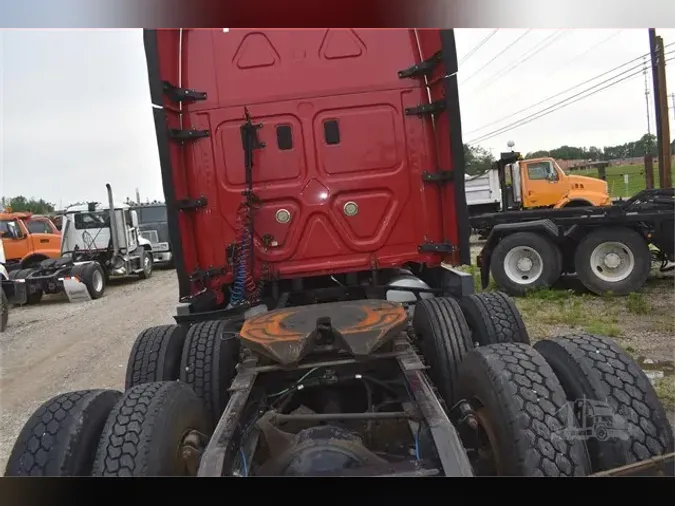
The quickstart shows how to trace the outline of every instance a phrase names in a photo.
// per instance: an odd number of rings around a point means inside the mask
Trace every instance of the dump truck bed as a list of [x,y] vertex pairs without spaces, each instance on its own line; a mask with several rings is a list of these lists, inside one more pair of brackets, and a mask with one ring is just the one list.
[[[461,241],[454,184],[425,183],[424,174],[439,172],[439,158],[444,164],[443,170],[455,170],[463,186],[463,167],[448,166],[452,157],[448,128],[460,129],[457,96],[441,93],[443,129],[440,149],[431,115],[405,112],[431,102],[424,76],[401,78],[399,73],[441,50],[444,38],[438,30],[194,30],[147,31],[145,41],[170,226],[182,297],[232,282],[233,272],[227,250],[237,242],[241,206],[246,185],[246,170],[241,128],[248,110],[261,144],[253,153],[252,189],[258,203],[253,218],[255,260],[253,273],[257,279],[263,270],[274,279],[327,275],[399,266],[411,262],[437,266],[443,261],[457,263]],[[441,78],[457,65],[451,30],[449,48],[433,70]],[[464,206],[462,186],[460,208]]]

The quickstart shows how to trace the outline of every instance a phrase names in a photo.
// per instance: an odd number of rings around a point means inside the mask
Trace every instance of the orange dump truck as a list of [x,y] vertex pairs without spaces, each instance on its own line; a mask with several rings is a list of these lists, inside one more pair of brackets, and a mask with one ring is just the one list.
[[24,212],[10,212],[8,213],[0,213],[0,233],[3,243],[8,269],[17,268],[27,268],[33,266],[46,259],[61,257],[61,234],[51,220],[45,216]]

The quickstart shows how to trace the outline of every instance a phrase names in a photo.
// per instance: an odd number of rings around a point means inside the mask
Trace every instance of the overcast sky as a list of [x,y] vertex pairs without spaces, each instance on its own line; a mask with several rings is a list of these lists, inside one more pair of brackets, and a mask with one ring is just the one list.
[[[163,199],[143,48],[141,30],[79,31],[0,31],[0,117],[0,194],[9,197],[21,194],[44,198],[60,206],[79,200],[104,200],[106,182],[111,182],[117,198],[133,197],[137,186],[142,198]],[[642,74],[523,126],[484,140],[480,138],[623,71],[637,72],[630,65],[526,111],[519,111],[648,52],[648,30],[531,30],[501,29],[460,66],[460,98],[465,142],[474,141],[497,154],[511,138],[522,152],[564,145],[597,146],[612,145],[634,140],[647,132],[644,80]],[[459,61],[494,30],[458,29],[456,33]],[[669,90],[675,91],[675,60],[668,65]],[[667,44],[675,42],[675,30],[657,30]],[[526,58],[543,45],[541,52]],[[655,124],[651,105],[652,133]],[[495,123],[507,115],[510,119]],[[488,62],[506,48],[503,54]]]

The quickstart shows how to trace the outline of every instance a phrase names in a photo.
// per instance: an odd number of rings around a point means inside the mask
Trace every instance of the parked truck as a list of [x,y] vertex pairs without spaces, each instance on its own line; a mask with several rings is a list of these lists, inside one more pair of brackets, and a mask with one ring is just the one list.
[[566,174],[553,158],[547,157],[525,159],[518,153],[511,152],[502,154],[499,160],[493,163],[491,169],[479,175],[468,178],[466,183],[467,199],[472,226],[475,230],[484,235],[489,232],[489,221],[484,220],[484,215],[490,215],[497,212],[531,209],[584,207],[591,206],[610,206],[612,203],[606,182],[600,179],[583,176]]
[[[611,206],[573,206],[569,208],[521,210],[483,214],[473,218],[473,223],[487,233],[487,239],[476,261],[480,267],[483,288],[488,285],[490,273],[502,290],[511,295],[518,296],[533,290],[550,287],[564,274],[576,274],[583,285],[593,293],[623,295],[640,289],[647,279],[654,261],[661,263],[661,270],[672,269],[668,264],[675,261],[675,202],[672,188],[659,190],[645,190],[628,199]],[[501,160],[506,167],[519,153],[503,153]],[[509,198],[508,188],[504,193],[506,205]]]
[[103,296],[107,281],[111,278],[135,276],[145,279],[151,276],[153,268],[151,243],[140,235],[137,211],[131,210],[127,204],[115,203],[110,185],[107,185],[108,203],[91,202],[68,207],[64,214],[59,257],[45,260],[29,268],[13,271],[10,276],[15,285],[13,302],[19,304],[34,304],[41,301],[43,294],[65,293],[69,301],[98,299]]
[[0,216],[0,233],[5,251],[6,261],[6,267],[10,270],[31,268],[37,265],[42,261],[51,258],[58,258],[60,254],[61,235],[49,218],[24,212],[2,212]]
[[169,236],[166,206],[164,203],[156,202],[151,203],[132,205],[131,209],[135,210],[139,217],[139,229],[142,237],[146,239],[150,242],[152,248],[153,260],[155,266],[173,266],[173,258]]
[[[469,231],[465,198],[455,43],[452,30],[204,30],[146,30],[144,40],[170,234],[174,252],[180,297],[174,324],[147,328],[138,336],[127,363],[125,391],[99,389],[65,393],[46,401],[26,422],[9,457],[6,475],[187,476],[573,476],[654,471],[657,465],[673,466],[673,434],[665,411],[640,367],[610,339],[592,336],[557,337],[530,346],[527,331],[513,302],[501,293],[472,294],[472,277],[452,268],[468,259]],[[627,442],[562,438],[561,433],[568,421],[563,408],[570,399],[599,396],[620,412],[630,412]],[[621,368],[601,367],[601,362],[621,363]]]

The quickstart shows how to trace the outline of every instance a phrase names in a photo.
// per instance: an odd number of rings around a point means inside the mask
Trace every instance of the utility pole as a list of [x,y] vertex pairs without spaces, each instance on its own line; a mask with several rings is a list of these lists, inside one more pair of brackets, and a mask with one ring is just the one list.
[[650,109],[649,100],[649,89],[647,77],[647,71],[646,60],[643,60],[643,71],[645,88],[646,111],[648,140],[645,147],[644,159],[645,177],[646,189],[654,189],[653,157],[652,152],[651,129]]
[[667,106],[667,94],[665,74],[665,61],[662,38],[656,36],[655,29],[649,28],[649,35],[655,108],[655,115],[657,130],[657,134],[659,182],[661,188],[671,187],[671,168],[669,118]]

